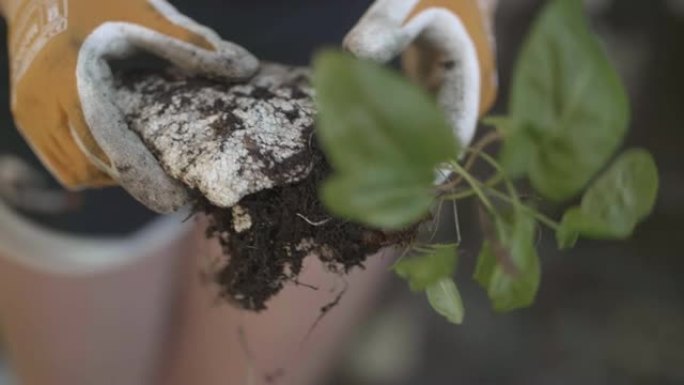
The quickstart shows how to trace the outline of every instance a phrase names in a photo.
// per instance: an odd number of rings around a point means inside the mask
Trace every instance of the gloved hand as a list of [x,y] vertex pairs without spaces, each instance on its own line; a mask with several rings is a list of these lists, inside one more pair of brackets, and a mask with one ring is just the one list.
[[494,44],[491,26],[493,14],[497,0],[376,0],[374,4],[347,36],[345,40],[345,47],[357,56],[386,63],[402,53],[405,72],[408,76],[435,94],[440,105],[447,114],[462,145],[467,146],[473,138],[478,118],[492,106],[497,92],[497,81]]
[[107,60],[127,57],[140,50],[159,56],[185,69],[211,76],[234,80],[249,78],[257,69],[259,63],[250,53],[240,47],[222,40],[216,33],[184,16],[164,0],[0,0],[0,8],[9,26],[9,46],[11,62],[12,108],[16,124],[44,164],[63,185],[73,189],[120,184],[145,205],[159,212],[174,211],[187,201],[186,189],[167,176],[137,136],[128,130],[109,93],[112,76]]

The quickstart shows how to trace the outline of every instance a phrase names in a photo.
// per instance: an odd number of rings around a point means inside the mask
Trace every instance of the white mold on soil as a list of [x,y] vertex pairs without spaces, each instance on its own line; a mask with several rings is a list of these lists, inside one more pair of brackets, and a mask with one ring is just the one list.
[[315,117],[315,110],[309,70],[272,64],[264,64],[260,72],[247,83],[224,84],[177,73],[142,72],[135,74],[117,75],[115,101],[126,117],[129,127],[139,135],[169,175],[185,184],[190,189],[199,192],[213,204],[220,207],[232,207],[247,195],[279,185],[300,181],[308,175],[312,166],[308,157],[302,156],[310,145]]

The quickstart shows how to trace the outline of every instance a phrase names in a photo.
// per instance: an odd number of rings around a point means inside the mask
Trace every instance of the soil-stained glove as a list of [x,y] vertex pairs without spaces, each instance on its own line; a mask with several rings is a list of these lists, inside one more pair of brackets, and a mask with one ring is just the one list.
[[112,73],[107,60],[125,58],[139,51],[151,53],[189,71],[232,80],[247,79],[257,70],[258,61],[243,48],[222,40],[216,33],[181,14],[164,0],[0,0],[0,7],[9,25],[9,46],[11,62],[12,109],[17,126],[45,165],[62,184],[73,189],[120,184],[145,205],[159,212],[173,211],[187,202],[187,190],[167,176],[151,154],[136,135],[127,129],[123,117],[111,100]]
[[402,53],[404,67],[408,76],[436,94],[440,105],[447,114],[462,145],[467,146],[473,138],[478,118],[491,107],[496,97],[497,85],[495,51],[491,25],[497,0],[377,0],[345,39],[345,47],[357,56],[386,63]]

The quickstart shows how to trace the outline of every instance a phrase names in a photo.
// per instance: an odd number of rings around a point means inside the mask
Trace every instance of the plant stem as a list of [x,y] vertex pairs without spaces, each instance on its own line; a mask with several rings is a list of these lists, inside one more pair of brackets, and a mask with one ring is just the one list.
[[509,196],[513,197],[514,203],[516,206],[521,204],[519,196],[517,190],[510,179],[506,175],[499,163],[491,156],[481,151],[478,155],[493,167],[497,171],[497,175],[501,175],[504,181],[509,192]]
[[[451,182],[441,187],[453,190],[463,179],[470,185],[470,189],[444,196],[444,198],[456,201],[477,195],[489,212],[495,212],[494,206],[483,190],[483,188],[487,189],[487,192],[506,202],[519,207],[535,217],[539,221],[553,230],[558,231],[560,227],[560,224],[542,213],[526,205],[522,204],[512,183],[505,175],[502,169],[494,158],[483,152],[484,148],[502,138],[498,132],[492,132],[484,137],[472,148],[467,151],[471,153],[464,167],[457,162],[451,162],[452,170],[457,173],[458,177]],[[497,170],[497,174],[483,183],[474,178],[468,171],[474,164],[478,158],[482,158],[493,167]],[[510,196],[494,188],[498,184],[502,182],[506,182],[507,187],[512,195]]]
[[494,212],[495,210],[493,205],[482,189],[481,183],[477,180],[462,166],[456,162],[454,162],[450,165],[453,167],[453,171],[457,173],[465,180],[470,184],[474,194],[478,196],[484,205],[490,212]]
[[[465,170],[470,171],[476,163],[478,156],[485,148],[501,139],[501,135],[496,131],[492,131],[483,137],[476,143],[472,147],[466,150],[470,153],[463,167]],[[460,185],[464,179],[460,174],[457,178],[439,187],[441,191],[451,191]]]
[[[469,198],[476,195],[474,189],[469,188],[460,191],[449,194],[443,196],[443,198],[455,201],[464,199]],[[501,174],[497,174],[492,177],[483,183],[479,183],[484,187],[491,188],[499,184],[504,179]]]
[[[547,216],[532,208],[523,204],[519,204],[521,208],[526,211],[548,227],[554,230],[554,231],[558,231],[560,227],[560,224]],[[493,195],[502,200],[512,204],[516,204],[515,203],[514,199],[502,192],[492,188],[488,188],[488,192]]]
[[494,127],[498,133],[504,136],[507,134],[510,129],[508,126],[510,125],[511,119],[509,116],[490,116],[483,119],[481,123]]
[[487,134],[483,137],[473,146],[468,150],[471,154],[466,162],[465,166],[464,166],[466,170],[470,170],[474,165],[479,155],[479,154],[483,152],[485,148],[501,139],[500,133],[496,131],[492,131]]

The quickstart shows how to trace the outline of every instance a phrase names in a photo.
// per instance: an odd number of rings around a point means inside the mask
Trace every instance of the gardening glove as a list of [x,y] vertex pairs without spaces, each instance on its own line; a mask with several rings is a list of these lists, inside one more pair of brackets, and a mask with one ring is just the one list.
[[409,77],[435,94],[439,104],[447,115],[462,146],[466,147],[473,139],[479,116],[485,113],[493,104],[497,91],[495,52],[491,23],[497,0],[377,0],[347,36],[343,45],[356,56],[381,62],[387,62],[402,54],[404,69]]
[[185,204],[188,198],[186,189],[166,175],[155,159],[136,135],[129,130],[113,99],[112,72],[106,60],[126,58],[139,51],[147,51],[189,71],[230,80],[240,80],[250,77],[257,69],[258,61],[243,48],[222,40],[216,33],[181,14],[164,0],[0,0],[0,8],[9,26],[9,47],[11,63],[12,109],[16,124],[43,163],[64,186],[73,189],[120,184],[145,205],[158,212],[171,212]]

